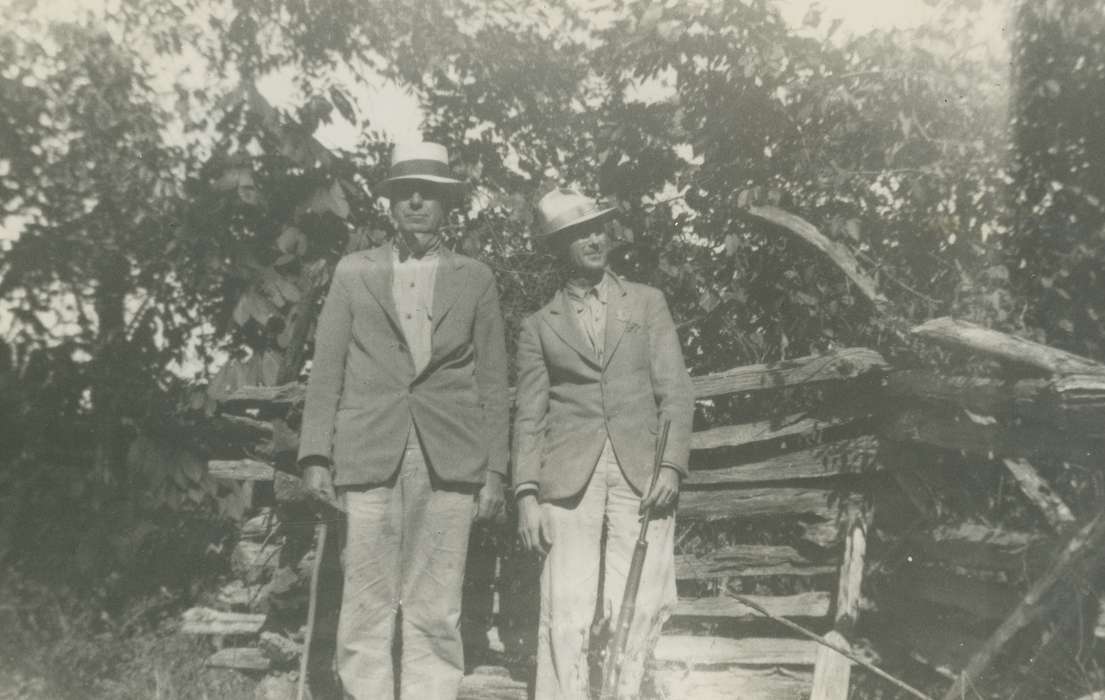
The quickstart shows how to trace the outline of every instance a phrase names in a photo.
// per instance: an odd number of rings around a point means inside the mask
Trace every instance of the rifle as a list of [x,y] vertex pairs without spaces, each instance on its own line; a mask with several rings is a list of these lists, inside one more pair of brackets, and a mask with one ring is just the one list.
[[[651,505],[643,513],[640,531],[627,577],[622,601],[614,634],[612,638],[605,663],[600,700],[615,700],[631,624],[635,613],[635,605],[648,547],[647,532],[651,518]],[[656,447],[652,477],[646,497],[654,490],[658,478],[671,424],[671,419],[665,419]]]

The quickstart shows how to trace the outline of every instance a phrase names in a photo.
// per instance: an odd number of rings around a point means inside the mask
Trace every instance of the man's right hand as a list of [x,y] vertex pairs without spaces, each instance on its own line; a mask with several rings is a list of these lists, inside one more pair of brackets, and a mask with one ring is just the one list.
[[315,493],[319,499],[331,503],[335,502],[336,498],[331,474],[329,468],[321,465],[312,465],[306,467],[303,472],[302,484],[307,491]]
[[518,532],[524,548],[533,553],[547,554],[552,542],[549,529],[544,522],[543,514],[536,495],[532,493],[528,493],[521,496],[517,502],[518,514]]

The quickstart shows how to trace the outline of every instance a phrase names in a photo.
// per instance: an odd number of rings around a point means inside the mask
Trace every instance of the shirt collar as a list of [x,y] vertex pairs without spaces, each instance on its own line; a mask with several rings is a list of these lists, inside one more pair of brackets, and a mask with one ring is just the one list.
[[394,263],[401,264],[436,261],[440,257],[441,251],[441,246],[437,245],[427,251],[420,257],[415,256],[408,251],[405,247],[397,243],[392,246],[392,259]]
[[564,285],[565,293],[572,299],[576,301],[582,301],[587,294],[594,290],[599,301],[604,304],[607,302],[610,287],[613,276],[609,271],[605,271],[599,282],[591,286],[581,286],[569,282]]
[[424,252],[422,256],[414,256],[403,240],[400,233],[395,238],[392,246],[393,256],[393,261],[399,263],[410,261],[428,261],[436,259],[440,256],[443,246],[440,235],[436,237],[430,248]]

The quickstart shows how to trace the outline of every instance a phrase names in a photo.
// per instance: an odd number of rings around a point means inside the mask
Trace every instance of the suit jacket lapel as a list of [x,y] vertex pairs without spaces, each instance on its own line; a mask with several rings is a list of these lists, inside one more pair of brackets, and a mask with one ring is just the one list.
[[591,364],[599,366],[594,350],[579,328],[565,292],[561,289],[547,307],[542,315],[546,322],[561,339]]
[[390,242],[364,253],[371,263],[361,276],[365,286],[372,296],[381,306],[396,333],[402,338],[402,330],[398,320],[398,315],[393,296],[392,248]]
[[443,319],[467,288],[468,266],[464,257],[458,255],[444,248],[441,253],[435,277],[433,294],[431,327],[436,331]]
[[627,294],[625,287],[612,273],[608,273],[609,277],[608,284],[604,349],[604,367],[608,365],[617,348],[624,333],[629,314]]

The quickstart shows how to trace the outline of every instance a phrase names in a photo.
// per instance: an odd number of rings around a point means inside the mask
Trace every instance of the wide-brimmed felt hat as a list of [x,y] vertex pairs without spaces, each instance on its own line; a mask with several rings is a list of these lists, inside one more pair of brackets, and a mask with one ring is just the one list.
[[392,184],[403,181],[422,181],[434,183],[444,186],[455,196],[459,195],[464,182],[454,177],[449,165],[448,149],[440,144],[429,142],[395,144],[392,150],[388,177],[378,184],[377,190],[385,196],[390,196]]
[[534,236],[539,239],[547,239],[565,230],[582,224],[612,217],[616,211],[615,207],[606,206],[574,190],[566,188],[559,188],[549,192],[540,199],[537,205],[537,229]]

